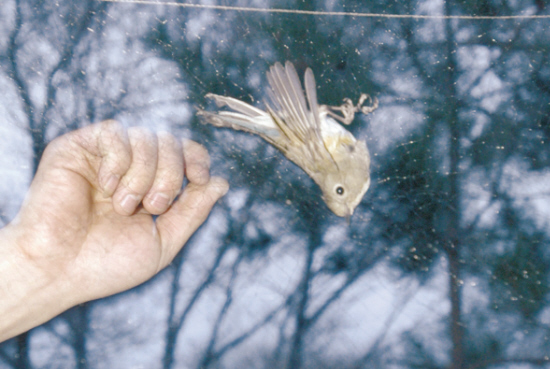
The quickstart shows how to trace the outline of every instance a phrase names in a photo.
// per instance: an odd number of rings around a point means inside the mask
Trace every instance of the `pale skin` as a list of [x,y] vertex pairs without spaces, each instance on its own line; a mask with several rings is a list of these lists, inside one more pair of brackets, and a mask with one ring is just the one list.
[[[205,148],[192,141],[182,141],[167,133],[154,133],[138,128],[125,129],[114,121],[107,121],[83,128],[60,137],[50,143],[45,151],[24,203],[14,221],[0,230],[0,342],[13,337],[47,321],[69,308],[81,303],[121,292],[143,283],[168,265],[190,237],[208,216],[213,206],[228,190],[228,183],[223,179],[209,176],[210,159]],[[184,176],[188,182],[181,193]]]

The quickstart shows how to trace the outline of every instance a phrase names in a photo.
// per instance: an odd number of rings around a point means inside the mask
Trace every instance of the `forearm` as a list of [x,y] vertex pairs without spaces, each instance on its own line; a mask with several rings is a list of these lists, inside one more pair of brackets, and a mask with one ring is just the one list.
[[17,238],[13,226],[8,226],[0,230],[0,342],[15,336],[43,323],[69,308],[72,304],[63,295],[63,288],[44,276],[40,271],[17,247]]

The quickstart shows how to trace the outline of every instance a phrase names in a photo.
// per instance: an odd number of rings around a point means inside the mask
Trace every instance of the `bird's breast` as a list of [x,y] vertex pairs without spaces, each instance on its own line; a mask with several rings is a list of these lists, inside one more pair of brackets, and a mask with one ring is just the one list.
[[356,140],[353,135],[333,119],[327,116],[326,116],[321,119],[320,132],[325,146],[329,152],[333,155],[340,149],[347,146],[354,146]]

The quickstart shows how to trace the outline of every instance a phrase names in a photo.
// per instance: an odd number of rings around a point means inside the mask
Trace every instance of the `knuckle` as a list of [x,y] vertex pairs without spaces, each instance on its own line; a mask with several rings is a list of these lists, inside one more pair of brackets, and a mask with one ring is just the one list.
[[157,145],[158,145],[156,136],[150,131],[144,128],[140,127],[135,127],[128,130],[128,134],[129,136],[133,154],[133,161],[141,163],[150,165],[152,162],[156,162],[157,154]]
[[151,192],[162,192],[174,194],[178,192],[182,185],[183,180],[183,176],[176,173],[172,173],[175,171],[167,171],[164,173],[159,175],[156,180]]
[[112,119],[108,119],[98,123],[100,124],[102,129],[119,131],[124,129],[122,124],[116,120]]
[[155,136],[151,131],[146,128],[142,127],[133,127],[128,130],[128,134],[132,143],[139,144],[152,145],[156,146],[157,140]]
[[164,131],[162,131],[157,133],[158,143],[159,141],[159,147],[167,147],[172,149],[176,148],[180,148],[181,146],[180,142],[171,133]]

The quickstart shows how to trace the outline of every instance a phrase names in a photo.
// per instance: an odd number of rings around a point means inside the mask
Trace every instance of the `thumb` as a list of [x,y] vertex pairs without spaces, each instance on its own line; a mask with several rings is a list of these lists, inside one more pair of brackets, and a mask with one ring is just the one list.
[[192,183],[188,184],[179,198],[175,201],[167,212],[158,217],[156,222],[161,244],[163,255],[160,267],[162,268],[168,265],[195,231],[199,228],[206,219],[215,203],[228,192],[229,186],[225,179],[218,177],[211,177],[209,181],[204,185],[199,185]]

